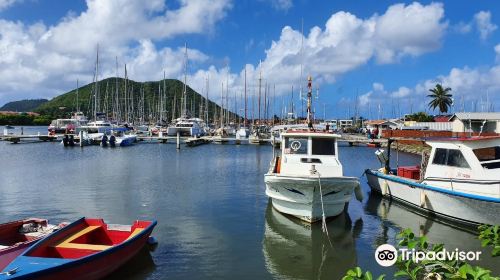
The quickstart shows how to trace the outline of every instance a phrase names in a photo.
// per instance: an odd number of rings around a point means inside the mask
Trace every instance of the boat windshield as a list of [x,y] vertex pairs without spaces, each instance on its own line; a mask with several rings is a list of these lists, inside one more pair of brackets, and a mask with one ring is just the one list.
[[285,140],[284,154],[307,154],[307,144],[308,140],[307,138],[291,137],[286,137]]
[[495,169],[500,168],[500,146],[495,146],[491,147],[474,149],[473,151],[476,156],[481,163],[482,167],[488,169]]
[[335,155],[335,139],[321,138],[313,138],[312,145],[312,154],[315,155]]

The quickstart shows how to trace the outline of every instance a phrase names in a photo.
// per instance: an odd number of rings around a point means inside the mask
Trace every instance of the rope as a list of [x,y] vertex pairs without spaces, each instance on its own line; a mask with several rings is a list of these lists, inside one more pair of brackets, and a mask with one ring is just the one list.
[[322,230],[325,234],[326,233],[327,238],[331,246],[333,247],[332,243],[331,243],[327,227],[326,222],[326,218],[324,208],[323,197],[322,190],[320,173],[316,170],[316,172],[315,172],[318,176],[318,180],[320,193],[320,197],[322,212]]

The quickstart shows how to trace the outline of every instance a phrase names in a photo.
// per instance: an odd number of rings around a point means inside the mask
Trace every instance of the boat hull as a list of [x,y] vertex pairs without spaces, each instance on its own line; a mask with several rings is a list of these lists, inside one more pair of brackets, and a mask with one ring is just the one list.
[[[58,240],[57,232],[46,238],[40,241],[20,256],[13,261],[4,271],[14,270],[18,268],[17,272],[9,276],[0,275],[0,279],[38,279],[42,280],[57,279],[70,279],[74,280],[95,279],[101,279],[119,268],[133,257],[145,246],[150,235],[157,222],[153,222],[145,230],[121,244],[109,249],[85,257],[72,259],[52,258],[27,256],[28,251],[32,251],[45,242],[54,242],[48,240],[53,239]],[[80,220],[62,229],[59,233],[70,231],[79,224]]]
[[329,177],[321,178],[321,192],[320,190],[318,177],[298,177],[284,176],[272,174],[266,174],[265,178],[266,188],[266,195],[271,198],[273,207],[280,212],[294,216],[307,222],[313,222],[321,220],[324,212],[325,218],[336,216],[342,213],[346,204],[351,198],[354,190],[359,184],[358,178],[348,177]]
[[205,134],[203,130],[201,128],[193,127],[168,127],[167,131],[167,135],[170,136],[176,136],[178,132],[179,134],[180,132],[180,136],[192,136],[190,137],[202,136]]
[[387,175],[375,170],[367,170],[366,175],[370,188],[374,191],[386,197],[395,199],[410,206],[418,211],[423,212],[429,215],[436,216],[453,222],[470,226],[474,226],[480,224],[500,224],[500,200],[496,201],[493,199],[489,201],[478,199],[473,196],[467,197],[466,195],[454,194],[453,191],[442,189],[428,185],[420,184],[416,181],[391,175]]
[[117,144],[122,147],[126,146],[130,146],[134,144],[137,140],[136,136],[125,136],[127,137],[118,138],[117,140]]

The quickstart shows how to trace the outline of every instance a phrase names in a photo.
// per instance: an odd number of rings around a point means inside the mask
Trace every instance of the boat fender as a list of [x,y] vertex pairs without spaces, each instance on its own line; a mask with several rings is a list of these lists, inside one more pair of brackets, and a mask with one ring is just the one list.
[[355,196],[358,201],[361,202],[362,202],[363,198],[363,192],[362,192],[360,184],[359,185],[358,183],[354,189]]
[[111,135],[109,139],[109,142],[111,147],[115,147],[116,139],[117,138],[113,135]]
[[154,245],[158,244],[158,242],[156,238],[152,236],[149,236],[148,240],[147,241],[148,244],[150,245]]
[[65,147],[69,145],[68,144],[69,140],[68,135],[65,135],[63,139],[63,144]]
[[108,137],[104,134],[102,137],[101,141],[101,145],[103,146],[107,146]]

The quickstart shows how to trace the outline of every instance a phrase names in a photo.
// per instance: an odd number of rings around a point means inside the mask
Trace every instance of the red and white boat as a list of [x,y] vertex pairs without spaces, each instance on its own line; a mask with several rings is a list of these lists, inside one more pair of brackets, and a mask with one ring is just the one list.
[[18,220],[0,224],[0,271],[4,269],[8,265],[18,256],[26,250],[30,246],[40,239],[44,237],[58,228],[58,226],[48,224],[48,221],[44,219],[34,218],[27,218],[29,219]]
[[156,224],[156,221],[136,221],[131,225],[117,225],[107,224],[101,219],[82,218],[57,231],[36,243],[10,263],[0,274],[0,279],[52,279],[70,279],[74,280],[87,279],[100,279],[110,274],[124,264],[139,252],[146,244]]

